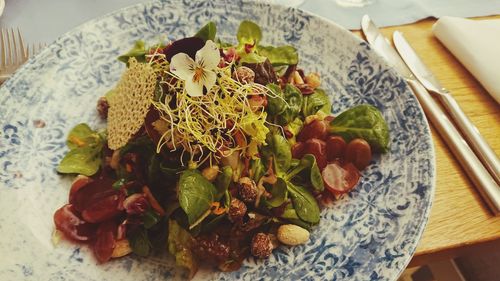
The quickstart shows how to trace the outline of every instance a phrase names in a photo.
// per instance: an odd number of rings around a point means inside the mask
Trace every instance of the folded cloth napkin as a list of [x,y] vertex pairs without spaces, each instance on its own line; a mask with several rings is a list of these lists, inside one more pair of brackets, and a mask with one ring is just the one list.
[[476,78],[493,97],[500,104],[500,19],[488,20],[473,20],[451,17],[442,17],[433,25],[433,33]]

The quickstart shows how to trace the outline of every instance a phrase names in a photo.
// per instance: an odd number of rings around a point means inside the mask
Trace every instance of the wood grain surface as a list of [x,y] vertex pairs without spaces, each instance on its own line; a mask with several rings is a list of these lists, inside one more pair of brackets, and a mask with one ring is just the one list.
[[[445,258],[452,258],[472,251],[500,249],[500,217],[494,217],[490,212],[464,171],[434,128],[432,128],[436,157],[437,174],[435,196],[429,220],[410,266],[419,265]],[[432,27],[436,19],[427,19],[413,24],[381,29],[385,36],[392,39],[392,32],[397,30],[402,31],[412,46],[445,87],[449,89],[461,107],[497,154],[500,155],[500,107],[481,85],[439,41],[432,35]],[[478,19],[500,19],[500,15]]]

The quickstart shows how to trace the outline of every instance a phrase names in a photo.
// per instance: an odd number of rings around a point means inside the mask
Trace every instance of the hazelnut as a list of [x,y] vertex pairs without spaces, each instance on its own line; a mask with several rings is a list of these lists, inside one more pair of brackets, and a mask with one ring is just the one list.
[[109,105],[107,100],[106,97],[100,97],[98,100],[97,104],[97,108],[96,106],[99,115],[102,119],[106,119],[108,114]]
[[271,255],[273,248],[273,244],[269,235],[261,232],[256,234],[255,234],[252,239],[251,246],[251,251],[252,255],[256,257],[261,259],[269,257]]
[[285,224],[287,225],[282,225],[278,228],[277,235],[277,239],[282,243],[288,245],[293,246],[306,243],[309,239],[309,231],[303,228],[296,225],[290,224]]
[[202,170],[202,174],[208,181],[213,182],[216,178],[219,172],[219,166],[214,165],[216,166],[211,166],[206,168]]
[[228,212],[228,218],[231,222],[235,223],[236,222],[241,222],[241,221],[243,217],[246,213],[247,212],[247,208],[245,204],[241,201],[239,199],[233,198],[231,201],[230,206]]
[[232,78],[238,81],[243,84],[246,84],[254,82],[255,76],[255,74],[253,70],[249,68],[244,66],[239,66],[233,74],[232,76],[234,76]]
[[249,203],[255,202],[256,199],[258,194],[258,190],[255,181],[247,177],[243,177],[239,179],[238,192],[239,196],[244,202]]

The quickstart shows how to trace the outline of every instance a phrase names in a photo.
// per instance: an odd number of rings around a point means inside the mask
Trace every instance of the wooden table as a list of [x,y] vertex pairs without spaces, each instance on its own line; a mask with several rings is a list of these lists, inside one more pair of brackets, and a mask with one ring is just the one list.
[[[464,171],[434,128],[432,128],[433,139],[435,148],[437,173],[435,196],[429,221],[412,260],[410,266],[422,265],[437,260],[455,257],[473,251],[493,249],[500,249],[500,217],[494,217],[489,211]],[[402,31],[413,47],[446,88],[449,89],[459,104],[497,154],[500,155],[500,107],[481,85],[440,42],[432,35],[431,28],[436,19],[428,19],[416,23],[402,26],[383,28],[382,31],[386,37],[390,38],[395,30]],[[484,17],[500,19],[500,16]]]

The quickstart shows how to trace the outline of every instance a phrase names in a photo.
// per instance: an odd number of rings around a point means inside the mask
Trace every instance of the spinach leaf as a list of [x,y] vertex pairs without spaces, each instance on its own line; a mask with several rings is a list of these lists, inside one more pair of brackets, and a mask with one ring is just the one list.
[[232,166],[224,166],[221,172],[217,177],[215,182],[215,186],[217,190],[215,197],[215,201],[217,201],[221,199],[226,193],[227,192],[232,179],[233,171],[231,167]]
[[291,163],[292,156],[290,147],[288,142],[281,134],[277,133],[269,133],[267,139],[266,138],[267,145],[261,148],[261,153],[264,160],[268,161],[272,158],[275,164],[276,174],[280,175],[284,174],[289,168]]
[[131,49],[125,54],[118,56],[118,60],[127,64],[128,66],[128,61],[130,57],[135,57],[138,62],[145,62],[145,55],[146,53],[145,42],[141,40],[137,40],[139,41],[136,41],[132,49]]
[[307,154],[302,157],[299,164],[288,172],[285,177],[286,180],[290,180],[298,174],[305,171],[308,175],[308,179],[312,185],[313,189],[320,192],[324,190],[324,185],[321,173],[319,168],[316,162],[316,158],[311,154]]
[[271,195],[271,199],[266,200],[265,202],[268,206],[273,207],[277,207],[283,204],[287,199],[287,184],[284,179],[280,178],[278,178],[276,183],[271,187],[270,191]]
[[299,218],[304,221],[310,223],[315,224],[319,222],[320,216],[320,212],[319,207],[315,199],[305,187],[299,185],[295,185],[290,182],[287,182],[287,186],[288,192],[291,198],[293,206]]
[[376,107],[366,104],[356,106],[345,111],[336,117],[329,125],[329,133],[342,136],[347,142],[355,138],[361,138],[367,141],[374,150],[383,152],[387,152],[389,147],[389,132],[388,127],[380,111]]
[[257,45],[261,39],[262,37],[262,33],[260,27],[255,23],[251,21],[245,20],[241,22],[237,32],[237,39],[240,45],[249,44],[253,45]]
[[303,96],[299,89],[294,86],[290,84],[286,84],[284,91],[284,96],[283,96],[287,103],[285,109],[278,117],[278,123],[281,125],[286,125],[294,120],[299,114],[301,110],[303,100]]
[[272,47],[274,46],[263,46],[259,45],[257,48],[259,54],[269,59],[273,66],[294,65],[298,63],[298,55],[297,50],[293,47],[288,45],[286,46]]
[[196,259],[191,250],[191,246],[195,243],[193,237],[174,220],[169,220],[168,224],[169,228],[168,237],[167,241],[169,253],[175,257],[176,263],[179,266],[186,268],[189,272],[192,278],[198,269],[198,263]]
[[311,95],[304,96],[302,107],[302,113],[304,117],[316,114],[319,111],[326,114],[331,114],[331,103],[329,98],[325,91],[321,89],[317,88]]
[[148,229],[149,229],[155,225],[160,221],[160,216],[155,212],[151,210],[148,210],[144,213],[143,218],[143,223],[145,228]]
[[215,40],[216,32],[217,31],[216,24],[212,21],[210,21],[197,32],[194,36],[202,39],[206,41],[209,40]]
[[285,101],[284,100],[284,95],[279,85],[271,83],[272,84],[267,84],[267,88],[268,88],[273,92],[273,96],[268,96],[268,104],[266,109],[267,113],[271,116],[275,116],[280,114],[285,111],[287,105]]
[[148,237],[146,229],[145,229],[141,227],[127,236],[128,240],[129,240],[132,251],[136,254],[144,257],[149,255],[151,250],[151,244]]
[[201,218],[207,212],[214,201],[217,190],[213,184],[206,179],[196,170],[186,170],[180,175],[179,186],[179,202],[181,207],[187,215],[189,224],[191,226]]
[[101,162],[101,152],[102,146],[97,148],[95,147],[86,147],[76,148],[69,151],[61,161],[58,167],[57,166],[57,171],[61,173],[70,173],[81,174],[87,176],[91,176],[95,174],[98,170],[100,166]]
[[310,230],[311,228],[311,224],[304,221],[299,218],[294,208],[286,208],[284,212],[281,217],[282,218],[286,219],[292,223],[301,227],[305,229]]

